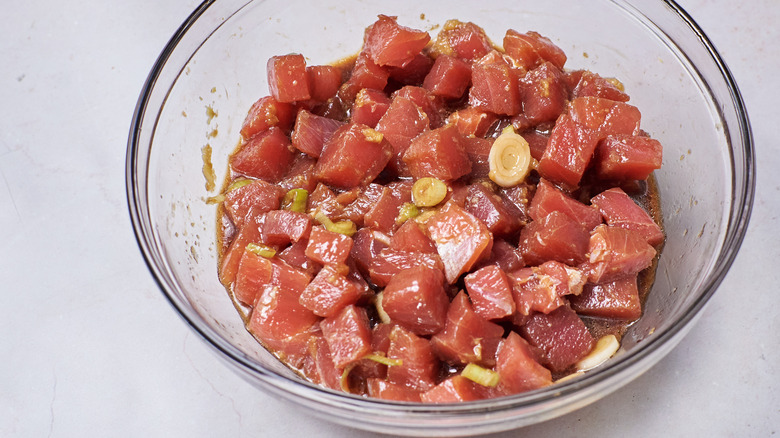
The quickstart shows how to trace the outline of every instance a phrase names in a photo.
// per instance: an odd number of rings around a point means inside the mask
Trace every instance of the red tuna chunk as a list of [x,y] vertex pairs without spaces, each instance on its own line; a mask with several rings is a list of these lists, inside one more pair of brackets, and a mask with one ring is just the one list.
[[383,90],[387,84],[389,77],[389,73],[387,69],[375,64],[370,55],[363,51],[358,55],[350,77],[339,91],[338,95],[344,100],[350,102],[354,100],[360,89],[366,88],[378,90]]
[[538,171],[542,177],[555,182],[565,184],[572,188],[577,187],[584,172],[591,160],[597,144],[598,138],[594,132],[568,115],[565,114],[558,118],[538,167]]
[[594,161],[596,173],[599,178],[617,180],[644,180],[655,170],[660,168],[662,164],[663,147],[659,141],[648,137],[627,135],[611,135],[601,140],[598,144]]
[[495,239],[490,256],[485,262],[485,265],[495,265],[505,272],[512,272],[525,266],[520,252],[516,247],[505,240],[501,239]]
[[649,245],[643,236],[634,230],[604,225],[600,225],[591,233],[589,247],[589,264],[591,268],[589,278],[592,283],[603,283],[634,275],[650,266],[656,254],[655,249]]
[[511,29],[507,31],[503,40],[503,46],[506,53],[510,56],[520,65],[529,70],[545,61],[548,61],[558,68],[562,70],[567,58],[564,52],[547,38],[535,32],[520,33]]
[[419,252],[413,252],[399,251],[392,248],[383,248],[372,258],[369,273],[371,281],[378,286],[383,287],[400,272],[406,269],[414,267],[425,267],[442,271],[445,269],[441,259],[438,254],[434,254]]
[[632,276],[611,282],[596,285],[588,283],[581,294],[570,298],[571,308],[582,315],[629,320],[635,320],[641,316],[641,305],[637,285],[637,276]]
[[548,260],[554,260],[571,265],[577,265],[585,261],[588,249],[589,233],[577,222],[560,212],[554,211],[538,221],[531,222],[521,230],[519,245],[525,263],[529,265],[535,265],[543,263]]
[[233,294],[236,299],[244,305],[253,306],[258,294],[266,284],[270,282],[273,268],[271,262],[266,258],[245,250],[241,258],[239,263],[235,281],[233,285]]
[[549,261],[537,267],[523,268],[508,275],[513,287],[512,291],[517,310],[521,315],[530,315],[535,312],[549,313],[566,303],[564,296],[581,294],[588,277],[580,270],[555,261]]
[[284,210],[275,210],[270,212],[266,215],[265,224],[263,228],[263,242],[269,245],[281,246],[304,239],[308,238],[312,225],[311,217],[303,213]]
[[471,67],[467,62],[451,56],[445,55],[440,55],[434,63],[430,71],[424,80],[423,87],[428,90],[434,95],[449,98],[457,99],[463,96],[470,83],[471,77]]
[[664,235],[661,229],[644,209],[638,205],[620,188],[612,188],[601,193],[591,199],[592,204],[598,208],[608,225],[629,229],[639,232],[646,240],[649,244],[654,246],[659,244],[664,240]]
[[615,84],[595,73],[588,71],[581,70],[570,73],[571,79],[575,79],[572,84],[572,94],[574,98],[581,97],[597,97],[604,98],[616,101],[625,102],[629,101],[629,96],[615,86]]
[[390,243],[390,247],[399,251],[427,253],[431,254],[436,253],[436,248],[433,242],[423,231],[420,224],[413,220],[408,220],[392,235]]
[[428,116],[418,105],[408,98],[401,96],[395,96],[387,110],[378,122],[376,126],[377,131],[383,133],[393,149],[393,158],[387,168],[398,175],[408,175],[405,164],[402,159],[412,140],[423,132],[429,129],[430,123]]
[[323,320],[320,324],[322,331],[332,355],[334,365],[340,369],[357,361],[371,352],[371,330],[365,308],[350,305],[343,308],[338,314]]
[[517,75],[499,52],[493,51],[476,62],[472,67],[472,86],[469,93],[469,104],[474,107],[497,114],[513,116],[518,114],[521,109],[521,102],[517,79]]
[[548,61],[528,73],[519,81],[519,87],[523,110],[520,116],[525,120],[529,127],[545,122],[553,122],[563,113],[568,96],[563,75],[560,70]]
[[632,135],[638,135],[641,118],[641,114],[637,108],[629,104],[596,97],[574,98],[570,103],[569,113],[573,121],[581,124],[596,134],[599,140],[611,135],[619,134]]
[[544,362],[553,372],[560,372],[565,371],[590,352],[595,342],[585,325],[573,310],[566,306],[562,306],[549,314],[537,313],[531,316],[529,320],[521,329],[521,333],[530,345],[541,349],[544,353]]
[[256,208],[251,208],[244,219],[244,223],[233,237],[233,239],[220,260],[219,277],[223,285],[228,286],[235,281],[237,270],[247,244],[261,241],[262,228],[265,218],[265,213]]
[[306,255],[311,259],[319,263],[332,266],[341,272],[350,253],[353,242],[351,238],[342,234],[325,230],[322,226],[317,226],[312,228],[308,244],[306,250]]
[[309,89],[309,81],[306,69],[306,63],[302,54],[289,54],[287,55],[271,57],[267,64],[268,85],[272,96],[280,102],[292,102],[308,100],[311,96]]
[[465,209],[470,213],[483,222],[494,235],[501,236],[510,235],[519,229],[521,225],[519,217],[520,215],[515,206],[484,184],[479,183],[468,186],[468,193],[465,204]]
[[455,111],[448,117],[447,122],[455,125],[459,132],[466,137],[484,137],[489,129],[498,119],[495,114],[478,109],[474,107],[469,106]]
[[387,357],[400,360],[402,364],[388,367],[388,381],[399,384],[422,391],[428,390],[435,385],[439,372],[439,363],[432,351],[428,340],[417,336],[413,333],[399,326],[395,326],[389,335],[390,341]]
[[483,318],[474,311],[466,294],[461,291],[453,300],[447,311],[445,328],[431,338],[431,347],[438,357],[447,362],[463,364],[478,363],[490,366],[494,364],[496,358],[489,353],[494,352],[503,334],[503,328]]
[[387,111],[392,100],[383,92],[379,90],[367,89],[363,89],[358,92],[352,108],[351,121],[356,123],[360,123],[370,127],[375,128],[381,118]]
[[391,232],[396,226],[396,221],[402,204],[411,201],[411,182],[401,181],[403,182],[394,182],[384,186],[381,194],[377,199],[375,203],[366,213],[364,217],[364,225],[373,229],[385,232]]
[[479,179],[488,179],[490,170],[489,159],[490,151],[492,147],[492,140],[478,137],[466,137],[464,142],[467,153],[471,162],[472,171],[471,172],[470,177],[472,181]]
[[342,71],[337,67],[329,65],[311,66],[306,68],[307,75],[311,100],[318,102],[324,102],[335,96],[342,83]]
[[444,25],[438,35],[433,50],[439,53],[457,57],[466,60],[475,60],[481,58],[492,50],[492,44],[482,28],[475,24],[470,22],[461,22],[457,20],[448,20]]
[[339,128],[325,144],[320,158],[315,167],[315,175],[319,180],[331,185],[344,188],[366,185],[376,178],[391,158],[393,149],[380,133],[365,125],[350,123]]
[[435,61],[428,55],[421,52],[416,55],[409,63],[402,67],[388,67],[390,78],[402,84],[409,85],[414,85],[422,83],[424,79],[431,69]]
[[499,345],[495,370],[500,376],[498,390],[507,395],[538,389],[552,384],[551,372],[546,368],[537,362],[535,355],[527,341],[513,331]]
[[554,211],[558,211],[581,224],[585,230],[590,231],[598,225],[602,223],[601,215],[595,207],[586,205],[570,197],[564,193],[545,179],[541,179],[538,185],[534,196],[528,210],[529,216],[534,220],[539,220],[543,218]]
[[388,282],[383,292],[382,306],[393,322],[398,324],[418,335],[430,335],[438,332],[444,327],[449,303],[448,297],[444,287],[444,276],[440,270],[422,266],[417,266],[401,271]]
[[370,54],[373,61],[380,66],[389,66],[402,67],[411,62],[416,55],[420,53],[431,39],[427,32],[413,29],[398,25],[396,18],[383,15],[379,15],[378,20],[367,29],[364,45],[366,52]]
[[309,283],[300,296],[300,303],[305,307],[320,316],[327,317],[332,316],[346,306],[356,303],[361,296],[361,290],[353,283],[330,266],[325,266],[319,272],[313,280]]
[[424,88],[417,86],[405,86],[393,93],[393,98],[404,97],[409,99],[423,110],[429,118],[431,128],[437,128],[442,126],[445,119],[442,114],[448,110],[439,98]]
[[241,228],[245,222],[245,218],[252,209],[255,215],[278,209],[281,201],[285,194],[285,190],[261,180],[259,180],[230,190],[225,195],[225,200],[223,204],[230,219],[237,227]]
[[289,137],[276,127],[271,127],[263,133],[252,137],[230,158],[231,169],[240,174],[273,182],[280,180],[287,172],[293,162],[294,156]]
[[459,375],[455,375],[446,379],[434,387],[421,394],[421,400],[426,403],[448,403],[470,401],[478,400],[484,398],[484,391],[474,382]]
[[492,235],[485,225],[478,219],[452,202],[448,203],[426,222],[428,233],[436,245],[437,251],[444,265],[447,280],[450,284],[455,283],[461,274],[470,270],[482,257],[490,254],[493,241]]
[[455,127],[450,126],[440,128],[425,132],[414,138],[403,156],[403,160],[406,164],[412,176],[416,178],[433,177],[446,181],[454,180],[471,172],[471,163],[465,147],[465,140]]
[[330,139],[335,131],[345,123],[329,118],[316,115],[302,108],[298,113],[295,124],[295,128],[292,134],[292,145],[300,151],[312,157],[317,158],[320,156],[325,142]]
[[411,402],[420,402],[421,391],[411,388],[404,384],[390,382],[383,379],[375,378],[367,378],[367,393],[371,397],[388,400]]
[[285,131],[289,131],[295,119],[295,108],[292,104],[280,102],[270,96],[266,96],[261,98],[252,105],[243,123],[241,130],[241,136],[246,140],[259,133],[264,131],[273,126],[276,126]]

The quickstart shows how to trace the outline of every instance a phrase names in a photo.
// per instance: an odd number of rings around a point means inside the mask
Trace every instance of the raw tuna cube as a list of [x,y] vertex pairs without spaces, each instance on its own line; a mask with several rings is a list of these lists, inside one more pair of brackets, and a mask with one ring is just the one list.
[[617,134],[634,135],[639,134],[641,115],[638,109],[630,104],[597,97],[574,98],[570,103],[569,113],[573,121],[581,124],[596,134],[598,140]]
[[661,229],[644,209],[638,205],[620,188],[612,188],[601,193],[591,199],[592,204],[598,208],[608,225],[623,228],[630,229],[639,232],[646,240],[649,244],[654,246],[659,244],[664,240],[664,235]]
[[478,219],[460,207],[450,201],[426,222],[428,233],[436,245],[437,251],[444,265],[447,281],[451,284],[455,283],[461,274],[470,270],[482,257],[490,254],[493,241],[492,235],[484,224]]
[[472,65],[472,86],[469,93],[469,104],[479,109],[497,114],[513,116],[518,114],[521,109],[521,103],[517,80],[517,74],[503,58],[500,53],[494,51],[489,53]]
[[318,179],[330,185],[345,188],[366,185],[376,178],[391,158],[392,154],[392,147],[383,137],[380,133],[365,125],[350,123],[339,128],[325,144],[320,158],[315,167],[315,174]]
[[641,305],[638,292],[636,275],[611,282],[596,285],[588,283],[581,294],[570,298],[571,308],[582,315],[629,320],[635,320],[641,316]]
[[492,44],[482,28],[471,22],[461,22],[457,20],[448,20],[444,25],[438,35],[433,50],[438,53],[457,57],[466,60],[475,60],[481,58],[492,50]]
[[410,388],[405,384],[389,382],[383,379],[373,378],[369,378],[367,381],[368,395],[371,397],[388,400],[411,402],[421,402],[420,394],[422,393],[418,390]]
[[365,214],[375,205],[384,192],[385,186],[373,183],[361,188],[358,195],[354,200],[344,207],[343,212],[337,216],[341,220],[345,219],[352,220],[358,227],[363,226]]
[[254,210],[255,215],[278,209],[281,201],[286,192],[282,189],[276,186],[261,180],[258,180],[231,190],[225,194],[225,200],[223,204],[227,213],[234,225],[241,228],[245,222],[245,219],[250,210]]
[[381,118],[387,111],[390,105],[391,101],[389,97],[379,90],[367,89],[362,89],[357,95],[352,108],[351,121],[356,123],[360,123],[370,127],[375,128]]
[[364,217],[364,225],[376,230],[389,233],[396,227],[396,221],[402,204],[411,201],[411,182],[394,182],[385,187],[375,204],[367,211]]
[[537,313],[531,316],[529,320],[521,329],[521,333],[530,345],[541,349],[544,353],[544,362],[553,372],[561,372],[566,370],[590,352],[595,343],[593,338],[584,324],[573,310],[566,306],[562,306],[549,314]]
[[535,69],[528,72],[519,82],[519,87],[523,110],[522,115],[531,127],[541,123],[554,121],[563,113],[568,96],[568,92],[561,71],[549,62],[545,62]]
[[446,55],[440,55],[434,63],[430,71],[424,80],[423,87],[435,95],[447,98],[457,99],[462,97],[469,85],[471,78],[471,68],[468,63],[460,59]]
[[324,184],[318,183],[314,191],[309,194],[307,202],[307,210],[313,217],[317,211],[321,212],[330,218],[336,218],[342,216],[345,207],[338,202],[336,194]]
[[308,275],[279,261],[272,261],[273,269],[271,277],[272,281],[262,288],[256,300],[248,324],[248,330],[254,335],[265,345],[273,350],[280,350],[292,339],[297,335],[311,331],[320,318],[299,303],[300,294],[309,282]]
[[507,395],[542,388],[552,383],[552,378],[549,370],[537,362],[535,356],[526,340],[513,331],[501,343],[498,349],[495,371],[499,374],[500,378],[497,389]]
[[372,258],[369,270],[370,280],[378,286],[382,287],[388,284],[388,282],[403,270],[414,267],[425,267],[441,271],[445,270],[441,259],[438,254],[400,251],[390,248],[385,248]]
[[473,309],[465,293],[460,292],[453,300],[447,311],[445,328],[431,338],[431,346],[435,354],[441,359],[447,362],[461,364],[476,363],[492,365],[495,361],[495,357],[489,357],[486,345],[492,342],[497,345],[504,332],[502,327],[487,320],[476,313]]
[[433,254],[436,253],[436,248],[433,242],[425,233],[417,222],[413,220],[408,220],[392,235],[390,243],[390,247],[399,251],[427,253]]
[[484,263],[486,265],[495,265],[505,272],[512,272],[525,266],[522,256],[518,249],[516,247],[505,240],[501,239],[495,239],[490,256]]
[[335,96],[342,83],[342,71],[337,67],[329,65],[319,65],[306,67],[307,76],[309,83],[309,88],[311,100],[319,102],[324,102]]
[[545,179],[541,179],[538,185],[534,196],[528,210],[529,216],[534,220],[539,220],[543,218],[554,211],[560,212],[581,224],[585,230],[590,231],[598,225],[602,223],[601,215],[595,207],[586,205],[568,196]]
[[524,34],[510,29],[507,32],[503,40],[503,45],[505,52],[528,71],[544,61],[550,61],[557,69],[562,69],[567,59],[565,53],[548,39],[535,32],[531,31]]
[[279,102],[269,95],[261,98],[252,105],[243,123],[241,130],[241,135],[244,140],[248,140],[255,135],[264,131],[273,126],[276,126],[285,131],[289,131],[295,119],[296,112],[295,108],[292,104]]
[[219,277],[223,285],[228,286],[235,281],[237,270],[247,244],[261,241],[262,228],[265,218],[264,212],[257,208],[251,208],[245,217],[243,225],[234,236],[232,241],[224,253],[220,262]]
[[386,243],[376,238],[375,232],[367,228],[361,228],[352,236],[353,240],[353,245],[350,254],[357,267],[363,275],[368,276],[373,260],[379,253],[383,249],[387,247]]
[[484,138],[476,137],[466,137],[464,142],[465,148],[471,162],[472,171],[471,172],[470,177],[472,181],[479,179],[487,179],[489,176],[490,167],[489,162],[489,155],[492,145],[492,141]]
[[289,54],[287,55],[271,57],[267,64],[268,84],[271,94],[277,101],[290,103],[294,102],[307,100],[311,98],[308,76],[306,70],[306,63],[302,54]]
[[289,137],[276,127],[271,127],[263,133],[252,137],[230,158],[231,167],[236,173],[273,182],[280,180],[286,173],[292,164],[294,157]]
[[512,292],[517,310],[521,315],[530,315],[534,312],[541,312],[547,314],[565,304],[564,296],[581,294],[588,277],[580,270],[555,261],[548,261],[538,267],[528,268],[523,268],[508,275],[513,287]]
[[401,84],[408,85],[417,85],[423,82],[424,79],[431,69],[435,61],[431,57],[424,53],[418,53],[409,63],[402,67],[388,67],[390,78]]
[[446,379],[436,386],[421,394],[421,400],[426,403],[448,403],[470,401],[478,400],[483,398],[483,392],[478,388],[476,383],[459,375],[455,375]]
[[341,391],[341,371],[337,369],[333,361],[332,355],[327,342],[323,335],[319,333],[310,339],[309,344],[309,354],[311,365],[308,369],[307,376],[315,383],[337,391]]
[[572,94],[574,98],[581,97],[598,97],[616,101],[625,102],[629,101],[629,96],[619,89],[611,82],[595,73],[588,71],[578,70],[570,75],[577,79],[572,83]]
[[341,369],[350,364],[357,361],[371,352],[371,330],[365,308],[350,305],[343,308],[338,314],[323,320],[320,324],[323,335],[327,342],[336,368]]
[[329,317],[334,315],[346,306],[356,303],[361,296],[361,291],[350,281],[330,266],[326,266],[321,269],[317,275],[308,285],[301,294],[300,303],[305,307],[317,315],[325,317]]
[[253,306],[258,294],[266,284],[271,281],[272,270],[272,265],[269,259],[253,253],[250,251],[245,251],[239,263],[235,281],[232,288],[234,297],[244,305]]
[[661,168],[663,148],[660,142],[649,137],[625,135],[611,135],[600,141],[596,149],[595,166],[596,174],[602,179],[624,180],[631,179],[644,180],[655,170]]
[[382,306],[393,322],[398,324],[418,335],[430,335],[439,332],[445,324],[449,302],[447,294],[444,288],[444,276],[440,270],[423,266],[416,266],[401,271],[388,282],[383,292]]
[[308,245],[308,239],[301,239],[286,248],[277,254],[277,257],[289,265],[299,269],[305,272],[311,276],[314,276],[320,268],[320,267],[306,256],[305,251]]
[[314,190],[317,184],[314,174],[314,168],[316,164],[316,160],[303,153],[298,153],[293,162],[290,169],[281,181],[277,185],[286,192],[293,189],[300,188],[310,192]]
[[445,126],[421,134],[412,140],[411,144],[402,157],[412,176],[416,178],[431,177],[446,181],[456,180],[471,171],[471,162],[466,151],[464,139],[454,126]]
[[563,114],[557,121],[552,131],[548,144],[540,161],[537,169],[541,176],[549,180],[566,185],[573,188],[578,186],[580,180],[592,157],[596,147],[598,139],[597,135],[583,124],[577,122],[567,114]]
[[623,228],[604,225],[600,225],[591,232],[589,247],[589,264],[591,268],[588,279],[593,283],[601,283],[613,281],[625,277],[633,276],[651,265],[656,252],[639,232]]
[[284,210],[275,210],[270,212],[266,215],[265,224],[263,228],[263,242],[269,245],[284,246],[302,239],[308,239],[312,225],[311,217],[303,213]]
[[298,113],[295,124],[295,128],[292,134],[292,145],[297,149],[312,157],[317,158],[321,155],[322,149],[326,141],[330,139],[335,131],[344,124],[343,122],[316,115],[302,108]]
[[554,260],[571,265],[578,265],[587,259],[589,236],[588,232],[577,222],[560,212],[554,211],[538,221],[531,222],[521,230],[519,245],[525,263],[529,265],[537,265],[549,260]]
[[320,226],[312,227],[308,245],[306,249],[306,255],[311,259],[324,265],[330,265],[341,273],[352,248],[352,239],[345,235],[329,231]]
[[514,205],[519,213],[518,218],[522,224],[526,224],[531,220],[528,212],[530,204],[536,190],[535,185],[523,183],[521,183],[513,187],[507,188],[500,188],[499,191],[503,197]]
[[389,73],[387,69],[377,65],[364,50],[357,56],[355,64],[350,77],[340,90],[339,95],[342,99],[348,102],[352,102],[359,91],[364,88],[379,90],[383,90],[387,84],[389,77]]
[[507,276],[503,270],[494,264],[490,266],[486,266],[464,277],[464,282],[473,306],[474,311],[479,315],[486,319],[500,319],[513,314],[516,309],[515,303],[512,294],[512,287]]
[[535,160],[541,160],[550,138],[550,134],[541,133],[535,130],[525,130],[520,133],[529,144],[531,155]]
[[376,126],[377,131],[383,133],[393,149],[393,158],[388,166],[389,170],[399,175],[408,175],[405,164],[401,159],[411,143],[412,139],[416,137],[421,133],[429,129],[430,122],[426,113],[417,105],[408,98],[401,96],[395,96],[389,107]]
[[441,99],[424,88],[417,86],[405,86],[393,93],[393,98],[404,97],[409,99],[423,110],[426,114],[430,122],[430,128],[434,129],[442,126],[445,119],[441,113],[448,111],[447,110]]
[[497,236],[504,236],[509,235],[517,231],[521,225],[518,212],[515,206],[493,191],[490,187],[480,183],[469,185],[465,206],[466,211],[470,213],[483,222],[492,233]]
[[427,390],[435,386],[439,370],[439,363],[432,351],[428,340],[417,336],[413,333],[399,326],[395,326],[389,335],[390,341],[387,356],[392,359],[400,359],[402,364],[395,366],[390,366],[388,370],[388,381],[406,386],[421,391]]
[[469,106],[454,112],[447,119],[447,124],[454,124],[460,133],[466,137],[484,137],[489,129],[499,118],[493,113],[483,111],[474,107]]
[[427,32],[413,29],[398,25],[396,18],[383,15],[379,15],[379,19],[367,29],[364,45],[366,51],[377,65],[402,67],[410,63],[415,56],[420,53],[431,39]]

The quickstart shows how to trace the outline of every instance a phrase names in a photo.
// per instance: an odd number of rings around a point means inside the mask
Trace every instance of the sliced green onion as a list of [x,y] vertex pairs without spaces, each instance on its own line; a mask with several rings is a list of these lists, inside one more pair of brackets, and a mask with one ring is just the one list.
[[308,196],[308,191],[304,189],[297,188],[291,190],[287,192],[282,201],[282,208],[286,210],[302,213],[306,211]]
[[412,190],[412,198],[416,207],[431,207],[435,206],[444,200],[448,192],[447,185],[442,181],[436,178],[428,177],[418,179],[413,185]]
[[340,384],[342,391],[347,393],[351,393],[349,386],[348,378],[350,373],[357,363],[356,362],[350,364],[345,367],[340,379]]
[[318,211],[313,218],[321,224],[329,231],[351,236],[355,234],[357,230],[356,226],[351,220],[347,220],[336,222],[335,223],[331,220],[323,213]]
[[375,352],[377,353],[372,353],[367,355],[362,358],[365,359],[370,360],[389,366],[401,366],[403,362],[401,359],[395,359],[389,358],[380,352]]
[[245,249],[257,255],[267,258],[273,258],[277,251],[273,248],[263,244],[249,243]]
[[486,387],[494,387],[498,384],[500,377],[498,373],[492,370],[484,368],[473,363],[468,363],[461,373],[462,376],[479,384]]
[[253,182],[253,180],[244,178],[240,178],[233,181],[228,187],[226,191],[227,192],[243,187]]
[[395,221],[399,225],[404,223],[409,219],[416,217],[420,214],[419,209],[412,203],[407,202],[402,205],[399,211],[399,214]]

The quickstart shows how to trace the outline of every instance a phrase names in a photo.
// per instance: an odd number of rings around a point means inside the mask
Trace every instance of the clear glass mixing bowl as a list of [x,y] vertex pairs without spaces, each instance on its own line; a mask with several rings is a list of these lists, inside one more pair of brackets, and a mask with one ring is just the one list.
[[[224,361],[251,384],[304,408],[311,414],[346,425],[394,434],[461,435],[504,430],[546,420],[591,403],[640,375],[670,351],[687,332],[727,272],[744,236],[753,200],[754,180],[753,146],[748,118],[737,87],[718,53],[690,16],[672,1],[626,0],[557,0],[451,1],[438,3],[415,0],[314,2],[298,0],[220,0],[204,2],[183,24],[160,55],[141,94],[132,124],[127,154],[127,190],[130,213],[141,251],[160,287],[175,309]],[[267,91],[265,68],[268,57],[291,52],[303,53],[311,64],[329,63],[359,51],[364,28],[380,13],[398,16],[401,24],[428,29],[451,18],[478,23],[499,43],[506,29],[535,30],[550,37],[569,55],[568,68],[583,68],[620,79],[643,115],[642,127],[665,145],[663,168],[657,172],[667,239],[660,261],[656,281],[647,301],[643,317],[629,329],[617,356],[601,367],[578,378],[537,391],[504,398],[451,405],[425,405],[372,400],[334,392],[308,384],[280,363],[250,336],[217,277],[216,222],[215,206],[208,204],[203,169],[202,147],[211,145],[219,183],[227,168],[226,158],[239,139],[239,129],[249,106]]]

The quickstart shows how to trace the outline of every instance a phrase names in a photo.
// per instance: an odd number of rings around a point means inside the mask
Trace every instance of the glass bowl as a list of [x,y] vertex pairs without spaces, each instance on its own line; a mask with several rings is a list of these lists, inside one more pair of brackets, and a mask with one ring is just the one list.
[[[449,1],[445,9],[420,0],[313,2],[282,0],[209,0],[200,5],[174,35],[154,65],[137,104],[129,138],[126,173],[129,208],[139,246],[163,293],[180,315],[225,362],[251,384],[304,408],[309,414],[350,426],[393,434],[460,435],[500,431],[550,419],[594,402],[640,375],[670,351],[687,332],[727,272],[741,244],[750,215],[754,188],[754,154],[748,117],[735,82],[715,49],[690,16],[672,1],[622,0],[561,0]],[[205,200],[216,193],[205,190],[203,147],[209,144],[218,186],[227,169],[226,157],[236,146],[242,121],[252,102],[268,93],[265,70],[268,57],[293,52],[303,53],[311,64],[330,63],[359,51],[364,29],[380,13],[399,16],[399,23],[436,32],[435,25],[452,18],[481,24],[494,41],[500,41],[506,29],[534,30],[548,36],[568,54],[567,68],[582,68],[620,79],[643,116],[641,127],[664,144],[664,165],[657,173],[667,238],[655,280],[641,319],[629,328],[618,354],[606,364],[580,377],[540,390],[498,399],[447,405],[428,405],[375,400],[333,392],[307,383],[269,354],[250,336],[217,277],[216,209]]]

